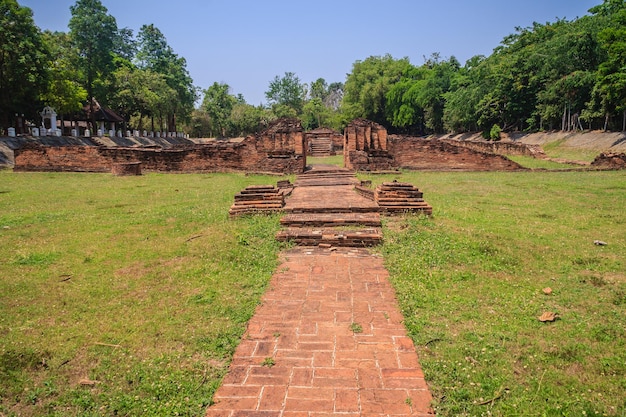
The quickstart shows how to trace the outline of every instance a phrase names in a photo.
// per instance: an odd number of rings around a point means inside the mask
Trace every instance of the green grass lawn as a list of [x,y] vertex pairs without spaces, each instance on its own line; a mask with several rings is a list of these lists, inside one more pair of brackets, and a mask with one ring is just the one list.
[[336,155],[325,157],[315,157],[307,156],[307,165],[318,164],[322,164],[335,165],[340,167],[344,167],[344,158],[343,154]]
[[[203,415],[275,267],[281,246],[274,241],[279,216],[260,216],[230,220],[227,213],[235,193],[250,184],[275,184],[279,178],[230,174],[149,174],[138,177],[116,177],[109,174],[51,173],[0,173],[0,416]],[[418,185],[435,211],[431,218],[410,215],[386,218],[383,252],[410,332],[434,395],[438,416],[500,415],[531,416],[626,415],[626,172],[622,172],[404,173],[396,178]],[[556,311],[561,317],[554,323],[541,323],[536,318],[545,311]],[[372,176],[373,183],[392,180],[394,176]],[[608,246],[595,246],[593,240],[606,241]]]
[[5,170],[0,173],[0,411],[0,415],[196,415],[201,417],[227,367],[231,356],[277,264],[278,244],[273,240],[279,218],[262,216],[231,220],[227,216],[234,194],[249,184],[275,184],[278,178],[219,174],[192,175],[150,174],[138,177],[117,177],[107,174],[13,173]]
[[[413,183],[425,192],[425,199],[435,208],[432,218],[410,216],[389,218],[386,223],[384,253],[410,335],[414,338],[426,377],[432,388],[438,414],[445,416],[541,416],[626,415],[626,225],[626,172],[431,173],[405,172],[398,180]],[[557,312],[561,318],[552,323],[542,323],[537,318],[545,311]],[[372,176],[373,183],[394,179]],[[606,241],[607,246],[595,246],[594,240]],[[544,287],[553,290],[549,296],[543,293]]]

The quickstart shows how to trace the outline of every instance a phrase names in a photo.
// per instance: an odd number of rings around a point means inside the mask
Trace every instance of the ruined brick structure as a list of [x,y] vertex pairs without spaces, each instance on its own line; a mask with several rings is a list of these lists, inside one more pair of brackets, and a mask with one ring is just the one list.
[[478,171],[501,170],[520,170],[521,166],[505,157],[488,151],[463,145],[460,141],[417,138],[394,135],[387,136],[387,131],[380,125],[364,119],[356,119],[345,129],[344,138],[344,161],[347,168],[363,171],[382,171],[400,168],[420,170],[469,170]]
[[480,151],[459,145],[454,141],[398,136],[390,136],[388,147],[396,167],[419,170],[456,170],[479,171],[507,171],[523,169],[520,165],[501,155]]
[[626,153],[601,153],[592,161],[591,166],[595,168],[608,169],[626,169]]
[[387,132],[384,127],[374,122],[364,119],[355,119],[344,129],[344,166],[349,169],[368,171],[379,171],[393,168],[394,164],[393,160],[388,151]]
[[305,138],[308,150],[307,154],[311,156],[327,156],[336,155],[338,151],[343,150],[343,144],[344,136],[340,133],[332,129],[324,127],[312,130],[305,133]]
[[172,148],[111,147],[82,145],[74,146],[45,146],[32,142],[15,151],[15,171],[65,171],[110,172],[114,164],[140,162],[143,171],[200,172],[225,172],[238,171],[292,173],[303,172],[306,166],[306,153],[303,130],[299,121],[295,119],[281,119],[272,124],[268,129],[260,134],[248,137],[240,142],[220,141],[204,144],[180,146]]
[[548,157],[540,146],[520,143],[495,141],[459,140],[450,139],[445,141],[447,141],[457,146],[462,146],[479,151],[501,155],[514,155],[527,156],[535,158],[543,159]]

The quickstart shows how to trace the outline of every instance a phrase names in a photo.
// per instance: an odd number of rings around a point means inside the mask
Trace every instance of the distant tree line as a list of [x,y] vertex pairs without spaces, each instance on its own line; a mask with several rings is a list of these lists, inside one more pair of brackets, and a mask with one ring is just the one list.
[[93,99],[117,112],[131,125],[140,129],[145,126],[155,130],[176,131],[179,123],[189,121],[198,93],[186,68],[186,60],[178,56],[168,44],[163,34],[153,25],[142,25],[136,37],[129,28],[118,28],[116,21],[99,0],[78,0],[70,9],[69,33],[41,31],[35,26],[30,8],[19,6],[16,0],[0,0],[0,128],[10,127],[13,114],[24,114],[26,118],[37,122],[37,112],[45,105],[50,105],[60,114],[69,116],[78,112],[86,105],[93,103]]
[[[127,28],[120,29],[99,0],[78,0],[72,7],[68,33],[41,32],[34,24],[30,9],[19,6],[16,0],[0,0],[0,128],[9,127],[14,114],[23,114],[35,121],[42,105],[50,105],[63,115],[76,112],[95,98],[121,115],[131,127],[140,130],[183,130],[197,137],[232,137],[257,132],[279,117],[299,117],[307,130],[322,126],[340,129],[355,117],[363,117],[382,124],[393,132],[420,135],[433,133],[483,131],[486,137],[498,137],[500,131],[576,130],[581,129],[626,130],[626,0],[606,0],[591,9],[589,15],[571,21],[563,20],[521,28],[505,38],[489,57],[475,55],[463,65],[454,57],[444,58],[435,52],[418,67],[406,58],[396,59],[389,55],[375,56],[355,62],[345,81],[329,83],[322,78],[305,84],[291,71],[270,81],[265,96],[268,104],[255,106],[247,103],[242,95],[233,95],[229,84],[215,83],[204,90],[196,88],[186,68],[186,61],[174,52],[159,29],[152,25],[143,25],[136,36]],[[194,108],[197,98],[202,98],[201,104]]]
[[476,56],[468,60],[463,67],[453,56],[445,60],[435,53],[417,68],[406,59],[394,59],[390,56],[372,57],[356,62],[347,78],[342,108],[349,117],[367,117],[399,133],[422,134],[449,132],[483,131],[488,136],[497,137],[500,130],[512,131],[595,129],[626,130],[626,3],[622,0],[607,0],[590,10],[590,15],[571,21],[562,20],[544,24],[534,23],[532,27],[516,29],[515,33],[506,37],[490,57]]

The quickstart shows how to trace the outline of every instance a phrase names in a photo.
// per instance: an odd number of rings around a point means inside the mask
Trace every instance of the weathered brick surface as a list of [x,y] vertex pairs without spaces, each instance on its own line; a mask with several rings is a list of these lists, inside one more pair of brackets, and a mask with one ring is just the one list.
[[112,171],[113,175],[124,176],[134,176],[141,175],[142,171],[141,170],[141,162],[131,162],[129,163],[119,163],[113,164]]
[[387,132],[384,127],[374,122],[363,119],[355,119],[344,129],[344,164],[346,168],[358,170],[375,170],[388,169],[393,165],[391,160],[386,153],[388,144],[387,137]]
[[395,166],[403,168],[421,170],[460,170],[483,171],[507,171],[523,169],[520,165],[503,156],[479,151],[461,146],[450,141],[397,136],[390,136],[389,141],[389,153],[393,157]]
[[83,146],[42,146],[34,143],[15,150],[15,171],[76,171],[109,172],[114,163],[141,162],[142,169],[148,171],[199,172],[255,171],[261,172],[296,173],[303,171],[306,166],[306,158],[303,132],[299,121],[289,119],[278,121],[261,134],[249,137],[241,142],[216,142],[199,145],[165,149],[157,148],[138,148]]
[[528,156],[542,159],[547,158],[547,156],[540,145],[535,145],[520,143],[495,141],[461,140],[445,140],[454,145],[465,147],[479,151],[501,155],[515,155]]
[[611,169],[626,169],[626,153],[601,153],[592,161],[591,166],[598,168]]
[[320,128],[305,132],[305,140],[310,152],[309,155],[314,156],[325,156],[334,155],[343,149],[343,144],[344,136],[340,133],[332,129],[326,128]]
[[[206,417],[243,415],[314,416],[337,414],[347,416],[376,416],[403,415],[432,416],[431,395],[418,362],[414,346],[406,332],[382,258],[361,249],[342,249],[330,250],[302,248],[284,252],[281,263],[236,352],[228,374],[214,396],[215,404],[207,409]],[[263,366],[267,358],[273,358],[273,367]]]

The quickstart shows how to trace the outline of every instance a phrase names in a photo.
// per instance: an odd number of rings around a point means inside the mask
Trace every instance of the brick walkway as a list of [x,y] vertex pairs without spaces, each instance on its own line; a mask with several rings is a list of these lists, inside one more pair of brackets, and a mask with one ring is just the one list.
[[[336,414],[347,416],[399,416],[406,415],[433,416],[430,406],[431,395],[425,382],[412,341],[406,334],[394,294],[381,258],[364,249],[301,247],[284,252],[281,256],[281,263],[235,354],[229,372],[214,397],[214,404],[207,411],[207,417],[222,416],[275,416],[279,417],[302,416],[312,417]],[[334,192],[333,201],[341,200],[341,196]],[[315,191],[307,190],[309,195]]]

